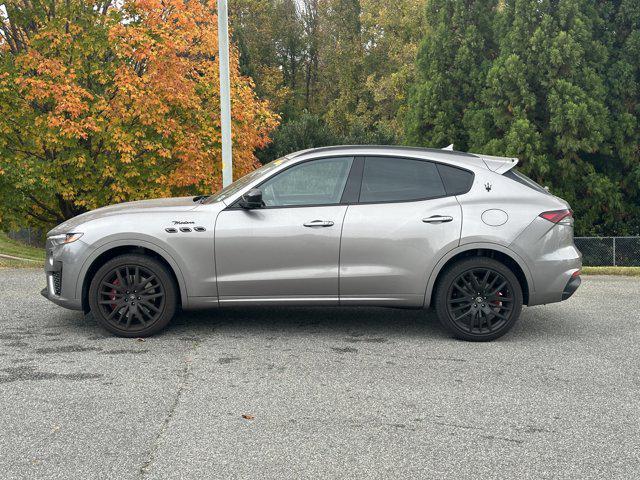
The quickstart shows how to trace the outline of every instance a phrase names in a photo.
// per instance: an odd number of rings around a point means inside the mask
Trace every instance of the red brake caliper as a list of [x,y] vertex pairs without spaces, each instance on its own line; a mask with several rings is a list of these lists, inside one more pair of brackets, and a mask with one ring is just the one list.
[[[500,307],[502,306],[502,302],[500,300],[496,300],[496,301],[492,303],[494,305],[498,307]],[[497,292],[498,297],[499,296],[503,296],[504,295],[500,292]]]
[[[112,289],[110,293],[110,301],[111,299],[114,303],[110,304],[111,308],[112,306],[112,312],[114,308],[115,309],[117,304],[115,302],[116,300],[116,293],[117,293],[115,289]],[[115,279],[113,282],[113,285],[119,285],[119,279]]]

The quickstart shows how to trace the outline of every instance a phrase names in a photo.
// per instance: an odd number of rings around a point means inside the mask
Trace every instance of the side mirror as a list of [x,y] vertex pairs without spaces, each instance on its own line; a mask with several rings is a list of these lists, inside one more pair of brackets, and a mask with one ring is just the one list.
[[257,189],[251,189],[243,195],[239,203],[239,206],[246,209],[251,209],[260,208],[264,206],[262,199],[262,194],[261,190]]

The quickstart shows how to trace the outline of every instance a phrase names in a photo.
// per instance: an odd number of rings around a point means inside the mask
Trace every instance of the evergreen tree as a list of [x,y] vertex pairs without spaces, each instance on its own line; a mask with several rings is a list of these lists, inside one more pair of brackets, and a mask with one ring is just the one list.
[[567,199],[576,209],[578,230],[584,233],[596,233],[599,224],[610,228],[622,211],[623,201],[620,185],[600,166],[602,157],[610,153],[611,117],[607,103],[606,72],[609,51],[599,31],[604,23],[595,3],[581,0],[506,0],[496,22],[496,33],[500,40],[500,54],[489,69],[480,107],[468,112],[464,125],[470,133],[470,149],[491,154],[515,156],[521,159],[523,170],[542,183],[552,186],[555,193]]
[[605,2],[601,4],[602,12],[601,33],[609,51],[609,61],[606,71],[607,104],[611,115],[610,146],[605,162],[599,162],[602,167],[606,166],[608,175],[614,177],[619,184],[624,198],[624,208],[616,223],[605,233],[640,234],[640,0],[620,0],[613,2]]
[[426,35],[420,45],[417,57],[418,79],[409,96],[409,104],[406,121],[407,140],[412,144],[443,147],[453,142],[457,149],[466,149],[468,142],[468,134],[463,125],[464,113],[476,102],[495,51],[492,28],[497,4],[497,0],[430,0],[426,9]]
[[338,137],[331,131],[322,118],[316,115],[304,111],[298,118],[290,120],[284,124],[272,134],[272,142],[264,149],[258,152],[258,158],[263,163],[267,163],[273,160],[296,151],[313,148],[332,145],[340,143]]

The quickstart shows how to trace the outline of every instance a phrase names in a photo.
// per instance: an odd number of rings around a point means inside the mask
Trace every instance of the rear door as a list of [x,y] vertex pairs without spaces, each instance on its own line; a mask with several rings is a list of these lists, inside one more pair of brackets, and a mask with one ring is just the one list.
[[364,163],[358,203],[349,206],[344,220],[340,252],[340,304],[394,304],[406,306],[423,306],[427,281],[432,269],[443,254],[459,244],[462,221],[461,208],[455,197],[445,187],[443,178],[460,169],[423,160],[394,157],[379,157],[375,156],[357,160]]

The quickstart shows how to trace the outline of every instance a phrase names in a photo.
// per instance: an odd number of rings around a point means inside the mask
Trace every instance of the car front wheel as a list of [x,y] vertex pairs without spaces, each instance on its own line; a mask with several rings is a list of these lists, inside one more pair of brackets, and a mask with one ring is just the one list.
[[437,286],[435,301],[435,306],[438,317],[443,326],[458,338],[470,341],[490,341],[503,335],[511,329],[520,315],[523,299],[521,287],[516,277],[508,267],[496,260],[484,257],[476,257],[463,260],[454,264],[445,271]]
[[177,289],[171,274],[163,264],[152,257],[136,254],[128,254],[116,257],[108,261],[97,271],[92,280],[89,291],[89,304],[95,318],[100,325],[114,334],[125,337],[142,337],[155,334],[166,327],[176,313]]

